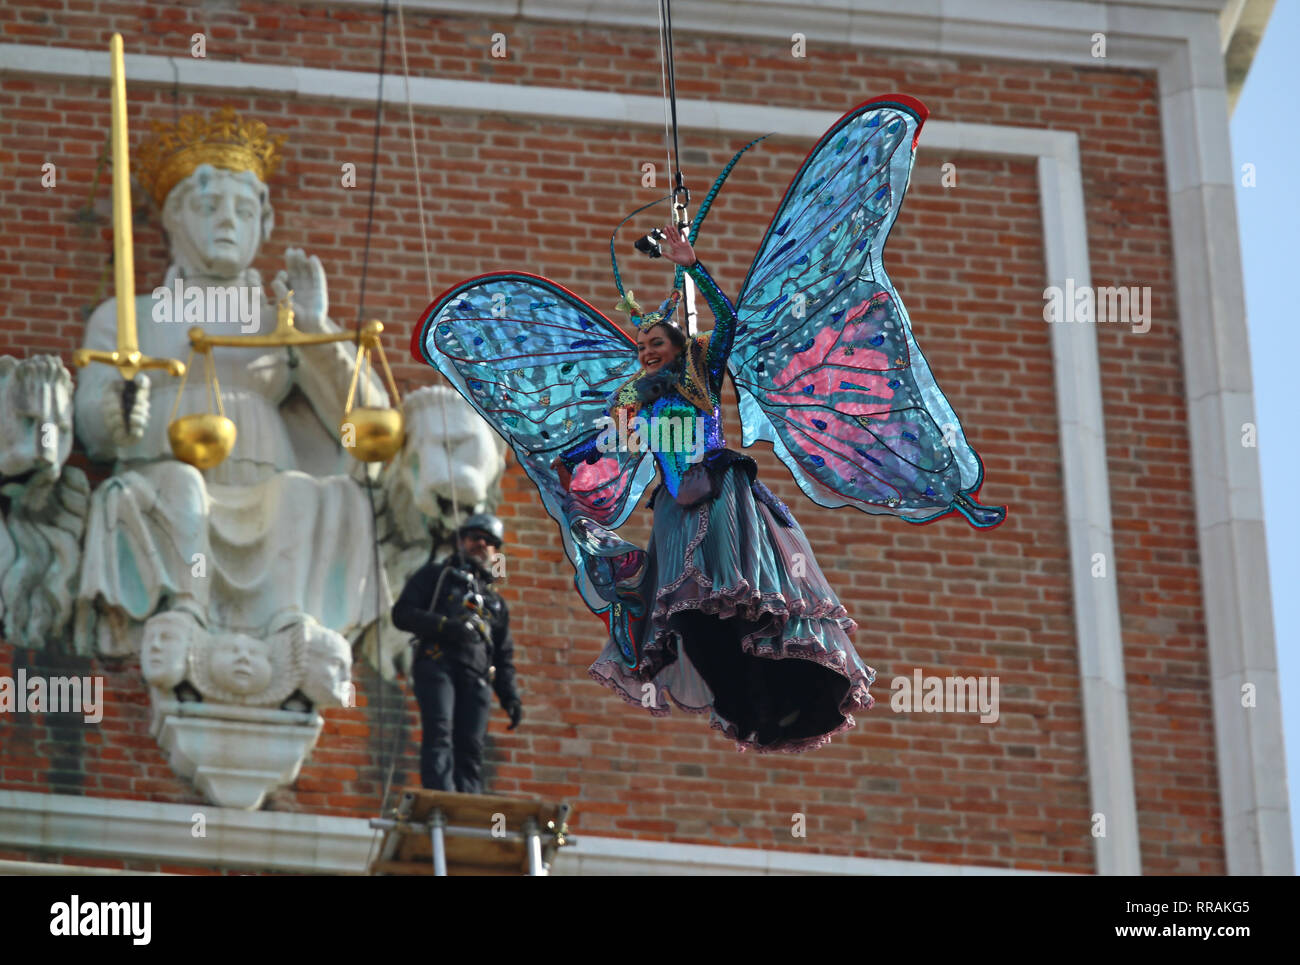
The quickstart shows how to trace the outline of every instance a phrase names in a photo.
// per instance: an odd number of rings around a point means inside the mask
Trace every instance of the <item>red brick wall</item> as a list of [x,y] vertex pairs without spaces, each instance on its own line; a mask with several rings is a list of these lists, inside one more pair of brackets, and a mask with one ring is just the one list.
[[[526,705],[525,725],[509,735],[498,713],[490,737],[491,790],[572,799],[581,833],[1088,872],[1093,848],[1049,328],[1042,318],[1043,257],[1033,162],[951,156],[929,148],[924,131],[912,185],[887,251],[887,265],[911,314],[921,347],[987,467],[983,501],[1012,507],[1006,525],[981,533],[952,518],[927,527],[811,505],[767,450],[759,455],[762,477],[795,511],[860,630],[858,651],[878,671],[877,706],[828,748],[801,757],[740,755],[700,718],[652,719],[589,680],[584,670],[601,648],[601,627],[577,599],[551,523],[515,465],[505,479],[509,583]],[[1079,131],[1094,285],[1151,285],[1155,321],[1146,335],[1103,324],[1098,330],[1143,862],[1147,872],[1224,873],[1222,844],[1156,84],[1149,74],[903,54],[811,44],[807,60],[792,59],[788,43],[683,34],[676,40],[680,95],[840,111],[881,92],[919,96],[937,119]],[[613,313],[606,241],[616,220],[656,194],[639,186],[641,162],[664,160],[659,130],[417,110],[416,127],[430,218],[434,293],[425,282],[403,105],[386,104],[366,309],[389,325],[388,352],[404,389],[430,382],[431,371],[405,357],[410,327],[435,292],[469,275],[508,266],[545,274]],[[107,172],[95,195],[98,222],[78,223],[106,135],[107,85],[8,75],[0,78],[0,236],[22,241],[0,248],[0,353],[69,352],[79,343],[83,312],[111,291]],[[153,120],[229,103],[289,135],[286,166],[271,181],[278,226],[258,264],[268,281],[291,244],[319,255],[328,270],[334,317],[354,321],[366,220],[374,105],[133,85],[128,93],[134,144]],[[178,6],[146,15],[142,3],[69,3],[65,14],[20,1],[0,8],[0,41],[103,49],[111,30],[123,31],[128,52],[186,57],[192,32],[207,32],[209,58],[375,71],[380,21],[375,8],[245,3],[220,11]],[[660,81],[654,32],[407,14],[410,65],[416,75],[658,94]],[[147,731],[147,696],[135,662],[96,664],[113,702],[99,728],[0,717],[0,787],[198,803],[196,791],[173,774]],[[272,808],[367,816],[376,812],[383,775],[376,675],[357,665],[360,708],[328,712],[325,734],[294,788],[274,796]],[[725,289],[734,293],[779,196],[812,142],[778,135],[743,160],[721,195],[698,247]],[[991,727],[968,715],[896,715],[889,709],[889,681],[918,667],[926,673],[999,676],[1002,719]],[[688,182],[701,192],[745,137],[683,133]],[[155,212],[137,223],[137,288],[158,284],[167,255]],[[387,739],[404,726],[397,782],[415,782],[416,709],[389,688]],[[622,268],[638,293],[667,287],[663,269],[627,257]],[[0,645],[0,674],[50,659]],[[58,164],[58,189],[39,187],[42,162]],[[509,59],[490,57],[490,35],[507,34]],[[340,188],[339,166],[357,164],[357,188]],[[807,814],[808,838],[790,837],[794,811]],[[939,166],[958,164],[957,187],[941,187]],[[401,67],[392,23],[387,69]],[[627,532],[642,539],[649,520],[636,517]]]

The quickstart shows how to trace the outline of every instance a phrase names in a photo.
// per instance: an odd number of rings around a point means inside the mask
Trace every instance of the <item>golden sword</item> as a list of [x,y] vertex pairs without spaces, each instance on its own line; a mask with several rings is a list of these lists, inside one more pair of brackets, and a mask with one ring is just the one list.
[[[145,356],[139,351],[136,323],[132,230],[123,41],[120,34],[114,34],[110,43],[111,78],[114,259],[117,320],[117,349],[110,352],[87,349],[75,350],[72,359],[75,366],[83,367],[93,361],[116,366],[125,381],[133,384],[137,373],[146,369],[165,369],[173,376],[183,376],[186,366],[181,360]],[[124,397],[124,408],[129,407]]]

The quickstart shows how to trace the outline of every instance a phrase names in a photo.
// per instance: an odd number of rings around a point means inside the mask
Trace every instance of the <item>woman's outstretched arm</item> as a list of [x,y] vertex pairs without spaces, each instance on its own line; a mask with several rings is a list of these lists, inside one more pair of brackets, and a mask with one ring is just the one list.
[[696,283],[715,317],[715,326],[710,334],[706,359],[706,366],[712,383],[719,387],[735,337],[738,321],[734,307],[696,256],[692,247],[673,225],[668,225],[662,230],[666,237],[662,246],[665,257],[686,269]]

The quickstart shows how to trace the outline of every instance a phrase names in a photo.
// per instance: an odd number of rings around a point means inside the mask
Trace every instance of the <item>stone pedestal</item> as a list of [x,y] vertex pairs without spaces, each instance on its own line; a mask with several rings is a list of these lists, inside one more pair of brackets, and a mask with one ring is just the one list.
[[151,732],[166,753],[175,772],[192,781],[208,800],[219,806],[251,810],[258,809],[269,791],[293,782],[323,727],[323,718],[315,711],[293,711],[183,702],[161,696],[156,689],[153,693]]

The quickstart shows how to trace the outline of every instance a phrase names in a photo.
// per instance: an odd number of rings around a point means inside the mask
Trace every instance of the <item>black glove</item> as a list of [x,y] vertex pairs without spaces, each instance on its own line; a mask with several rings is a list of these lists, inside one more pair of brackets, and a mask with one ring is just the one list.
[[520,700],[516,699],[504,705],[503,708],[509,716],[511,723],[507,729],[512,731],[518,726],[522,718],[522,705]]

